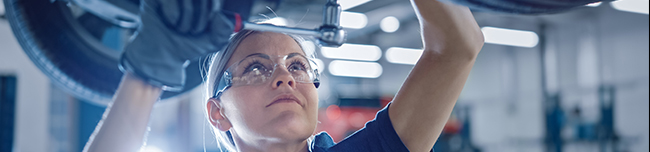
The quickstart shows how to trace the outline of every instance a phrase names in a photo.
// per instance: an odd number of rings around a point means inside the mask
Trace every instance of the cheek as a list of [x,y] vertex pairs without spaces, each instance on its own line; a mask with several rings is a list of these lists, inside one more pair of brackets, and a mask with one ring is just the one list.
[[319,102],[317,89],[312,85],[314,84],[310,84],[309,89],[305,89],[304,93],[305,97],[309,102],[310,103],[307,108],[306,110],[307,118],[308,123],[306,125],[314,128],[310,128],[311,133],[314,133],[318,124],[318,108]]
[[314,86],[313,84],[301,84],[301,88],[300,91],[304,96],[307,101],[308,101],[309,107],[308,109],[311,114],[317,114],[318,106],[318,94],[317,90]]
[[232,121],[239,121],[245,118],[250,118],[246,115],[256,115],[260,110],[254,107],[260,107],[260,104],[262,104],[263,98],[261,94],[260,96],[259,90],[255,90],[255,88],[245,87],[238,87],[236,88],[232,88],[224,93],[222,97],[224,103],[225,115]]

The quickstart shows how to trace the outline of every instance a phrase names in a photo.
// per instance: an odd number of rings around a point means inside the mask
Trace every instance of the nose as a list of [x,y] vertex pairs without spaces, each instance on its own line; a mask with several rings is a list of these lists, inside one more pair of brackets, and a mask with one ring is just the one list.
[[274,72],[276,76],[272,84],[273,89],[278,88],[283,85],[286,85],[290,87],[290,88],[294,88],[295,86],[295,81],[293,77],[289,71],[287,69],[280,66],[274,71]]

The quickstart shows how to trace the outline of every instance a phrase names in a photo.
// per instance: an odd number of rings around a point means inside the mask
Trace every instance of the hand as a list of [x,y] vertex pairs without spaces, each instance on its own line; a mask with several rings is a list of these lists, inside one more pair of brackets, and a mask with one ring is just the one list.
[[418,16],[421,25],[425,51],[428,50],[435,52],[432,54],[446,54],[444,55],[454,54],[471,55],[476,56],[484,44],[484,38],[482,33],[469,8],[462,6],[449,3],[441,2],[437,0],[412,0]]
[[181,90],[184,84],[185,74],[185,68],[188,61],[218,51],[227,44],[229,36],[239,27],[235,27],[236,22],[241,22],[236,14],[218,10],[214,8],[215,1],[211,0],[143,0],[141,4],[140,13],[141,23],[135,36],[130,43],[126,46],[120,62],[121,69],[132,72],[152,85],[161,87],[165,90],[172,91],[176,91]]

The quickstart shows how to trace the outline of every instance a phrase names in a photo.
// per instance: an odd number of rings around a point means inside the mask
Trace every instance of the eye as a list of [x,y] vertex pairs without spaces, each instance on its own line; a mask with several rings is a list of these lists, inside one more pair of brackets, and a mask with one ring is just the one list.
[[254,74],[258,75],[262,73],[262,71],[267,71],[267,68],[261,63],[257,61],[255,61],[253,62],[247,66],[246,67],[243,73],[244,74],[251,72],[255,72]]
[[295,61],[291,62],[291,63],[289,67],[287,67],[289,71],[306,71],[307,67],[306,69],[306,64],[303,62],[298,61]]

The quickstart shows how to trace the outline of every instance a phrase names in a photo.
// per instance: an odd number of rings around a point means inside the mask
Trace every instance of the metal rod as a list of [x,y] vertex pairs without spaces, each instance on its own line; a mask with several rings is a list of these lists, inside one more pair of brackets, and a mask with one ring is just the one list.
[[244,24],[244,29],[250,30],[267,31],[277,32],[281,33],[285,33],[310,36],[320,37],[320,32],[316,30],[305,29],[297,28],[284,27],[267,24],[257,24],[246,22]]
[[103,19],[114,24],[124,28],[137,28],[140,23],[140,17],[136,14],[132,13],[110,3],[102,0],[71,0],[73,3],[86,11]]
[[323,25],[325,26],[329,26],[338,27],[340,23],[339,22],[340,15],[341,11],[341,7],[338,3],[337,0],[328,0],[328,1],[324,7],[323,12]]

